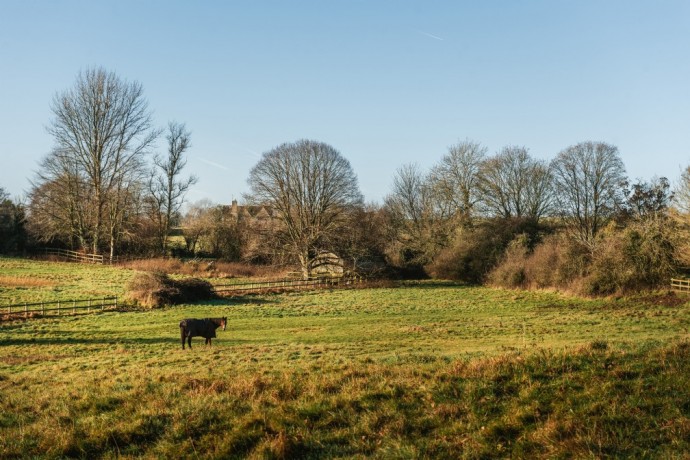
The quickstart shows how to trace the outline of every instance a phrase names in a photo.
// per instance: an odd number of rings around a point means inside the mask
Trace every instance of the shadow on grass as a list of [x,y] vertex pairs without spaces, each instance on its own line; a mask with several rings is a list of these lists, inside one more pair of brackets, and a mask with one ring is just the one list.
[[[91,333],[91,336],[84,337],[80,337],[78,332],[70,331],[53,330],[43,336],[21,337],[14,337],[11,335],[4,337],[0,336],[0,347],[4,346],[21,345],[140,345],[163,344],[173,344],[180,346],[180,336],[124,337],[115,331],[99,331]],[[230,335],[226,337],[220,335],[214,339],[213,344],[230,342],[236,345],[238,344],[238,340]],[[203,337],[200,342],[203,346]]]
[[59,337],[31,337],[29,338],[12,338],[0,340],[0,347],[4,346],[21,345],[72,345],[87,344],[104,345],[108,344],[112,345],[135,344],[158,344],[167,343],[180,345],[180,338],[164,338],[160,337],[144,338],[117,338],[110,339],[101,337],[95,338]]
[[231,306],[252,304],[250,305],[263,305],[280,303],[280,300],[276,299],[269,299],[261,297],[257,297],[256,295],[246,295],[248,296],[225,297],[210,301],[196,303],[193,305],[226,306],[231,307]]
[[439,288],[452,288],[467,289],[478,286],[480,285],[474,285],[458,281],[442,280],[406,280],[398,282],[399,287],[410,288],[432,289]]

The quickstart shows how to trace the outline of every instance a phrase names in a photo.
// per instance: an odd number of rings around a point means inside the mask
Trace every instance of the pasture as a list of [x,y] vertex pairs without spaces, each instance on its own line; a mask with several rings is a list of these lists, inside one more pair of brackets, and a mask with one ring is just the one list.
[[[597,300],[574,299],[553,293],[515,292],[424,281],[393,288],[321,291],[239,298],[148,311],[138,310],[0,323],[0,457],[332,458],[365,457],[391,458],[576,457],[679,457],[690,451],[690,309],[684,298],[669,295]],[[82,266],[59,264],[64,272],[48,290],[81,282],[103,295],[113,293],[132,272],[106,267],[88,267],[89,275]],[[228,316],[228,328],[208,347],[197,337],[191,350],[181,350],[178,322],[185,317]],[[49,273],[53,265],[32,263]]]

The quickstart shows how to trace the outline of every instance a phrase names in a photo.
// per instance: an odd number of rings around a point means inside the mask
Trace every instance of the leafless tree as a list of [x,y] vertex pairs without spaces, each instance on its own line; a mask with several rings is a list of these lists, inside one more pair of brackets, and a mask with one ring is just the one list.
[[679,181],[674,188],[673,206],[682,214],[690,214],[690,165],[683,170]]
[[168,144],[167,156],[156,155],[153,160],[154,166],[147,184],[148,192],[149,214],[154,221],[157,229],[158,248],[164,256],[167,251],[167,242],[173,220],[179,213],[180,209],[184,202],[184,196],[191,186],[197,182],[197,178],[193,175],[186,178],[180,178],[182,171],[186,164],[184,153],[190,148],[190,133],[182,123],[170,122],[168,126],[168,131],[166,137]]
[[431,171],[430,179],[436,196],[440,203],[445,202],[457,215],[458,221],[462,223],[469,223],[480,196],[478,192],[478,183],[480,166],[485,158],[487,149],[479,144],[469,140],[465,140],[449,147],[448,152]]
[[265,153],[251,171],[248,181],[250,192],[245,199],[250,202],[271,206],[278,214],[282,225],[280,231],[275,233],[282,239],[285,249],[298,260],[304,277],[308,277],[311,260],[321,251],[331,249],[326,246],[329,233],[344,231],[345,215],[354,208],[361,206],[363,199],[359,189],[356,176],[347,160],[334,148],[327,144],[310,140],[301,140],[294,143],[285,143]]
[[141,84],[122,80],[115,74],[98,67],[79,73],[74,87],[55,96],[51,106],[53,117],[48,128],[55,141],[55,148],[44,161],[34,186],[34,196],[45,186],[50,184],[51,192],[61,196],[52,197],[53,204],[62,203],[68,206],[69,224],[74,227],[69,230],[85,249],[88,245],[94,253],[108,245],[112,256],[122,229],[121,225],[132,186],[139,178],[144,166],[144,157],[159,134],[152,126],[151,117]]
[[570,222],[580,240],[591,247],[598,233],[620,205],[623,199],[623,187],[626,179],[624,165],[615,146],[601,142],[588,141],[567,148],[559,153],[552,163],[560,209],[565,219]]
[[182,220],[182,228],[187,252],[196,253],[201,239],[209,234],[211,225],[208,219],[211,210],[214,206],[210,200],[206,199],[190,204]]
[[447,245],[452,235],[452,218],[455,208],[448,205],[447,201],[439,200],[429,177],[424,175],[417,164],[410,164],[399,168],[394,179],[392,192],[385,198],[385,208],[391,229],[391,237],[397,240],[399,247],[403,264],[424,265],[429,262],[439,250]]
[[56,240],[66,242],[73,248],[79,248],[86,247],[90,239],[91,215],[90,203],[87,196],[87,187],[76,166],[76,162],[71,161],[69,157],[56,148],[52,153],[42,160],[36,178],[32,183],[32,187],[29,193],[29,228],[31,232],[38,241],[45,242]]
[[494,216],[506,218],[529,218],[537,220],[549,212],[552,206],[552,176],[548,165],[530,157],[527,149],[523,147],[509,146],[503,148],[498,154],[484,161],[480,168],[478,185],[481,195],[482,205],[487,213]]

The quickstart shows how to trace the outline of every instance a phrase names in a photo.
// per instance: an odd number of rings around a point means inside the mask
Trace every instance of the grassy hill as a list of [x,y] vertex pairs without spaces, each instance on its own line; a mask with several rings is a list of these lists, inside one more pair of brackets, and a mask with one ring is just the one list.
[[[690,310],[685,300],[669,295],[629,299],[581,300],[550,293],[530,293],[466,287],[445,283],[417,283],[395,288],[329,291],[252,297],[149,311],[109,312],[79,316],[0,323],[0,457],[238,457],[271,458],[318,457],[440,458],[525,457],[679,457],[690,451]],[[43,279],[56,270],[54,289],[80,282],[98,292],[113,292],[132,273],[111,268],[37,263]],[[228,316],[229,326],[208,348],[196,337],[193,350],[181,350],[178,322],[185,317]]]

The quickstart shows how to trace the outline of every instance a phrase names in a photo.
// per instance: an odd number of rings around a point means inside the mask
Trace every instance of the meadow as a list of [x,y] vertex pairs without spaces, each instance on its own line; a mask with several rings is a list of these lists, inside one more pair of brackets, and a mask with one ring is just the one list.
[[[165,458],[460,458],[523,457],[550,458],[614,457],[684,457],[690,450],[690,307],[685,298],[665,293],[634,298],[580,299],[554,293],[509,291],[439,282],[418,282],[393,287],[305,292],[235,298],[152,310],[135,309],[56,318],[39,318],[0,323],[0,457]],[[18,288],[0,282],[1,299],[76,293],[80,285],[102,295],[118,293],[133,270],[0,259],[2,277],[52,279],[55,285]],[[192,350],[181,350],[178,322],[185,317],[228,316],[229,326],[208,348],[196,337]]]

